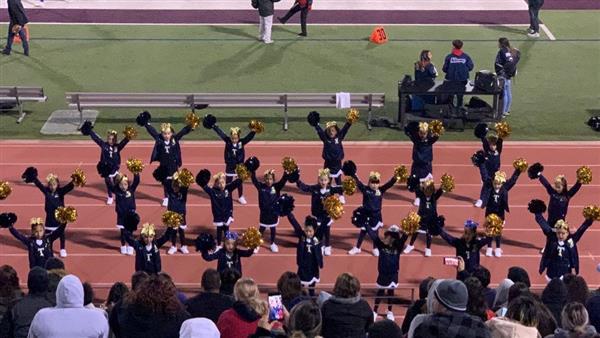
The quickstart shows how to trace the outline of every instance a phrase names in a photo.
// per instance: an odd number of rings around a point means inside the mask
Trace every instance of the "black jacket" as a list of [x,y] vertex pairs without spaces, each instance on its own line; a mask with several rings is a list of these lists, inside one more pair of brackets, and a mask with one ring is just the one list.
[[29,22],[24,10],[21,0],[8,0],[8,9],[10,21],[10,26],[17,24],[23,26]]
[[256,9],[258,9],[259,13],[260,16],[265,17],[270,16],[274,14],[274,2],[278,2],[281,0],[252,0],[252,7]]
[[338,298],[334,296],[326,301],[322,307],[322,336],[325,338],[364,338],[366,333],[373,323],[373,313],[369,304],[364,300],[359,297],[351,298]]
[[39,310],[43,308],[51,307],[54,305],[46,298],[46,294],[45,292],[41,294],[32,294],[28,295],[16,303],[4,316],[0,328],[0,336],[4,337],[27,338],[30,325],[34,317]]
[[[139,337],[152,338],[178,338],[180,328],[183,322],[191,317],[186,311],[182,310],[172,315],[166,315],[148,312],[125,302],[121,306],[119,310],[114,313],[115,318],[111,318],[111,327],[116,337],[129,338]],[[117,330],[114,329],[114,323],[118,326]]]
[[147,251],[146,245],[140,240],[134,239],[130,231],[125,230],[125,239],[128,244],[133,247],[136,253],[135,258],[135,271],[144,271],[150,274],[156,273],[160,273],[162,268],[160,254],[160,247],[166,243],[171,237],[174,230],[168,227],[162,236],[154,240],[151,244],[151,249]]
[[187,310],[191,317],[196,318],[200,317],[207,318],[214,322],[216,324],[220,315],[226,310],[231,308],[234,304],[234,300],[232,297],[218,293],[203,292],[187,300],[185,304]]

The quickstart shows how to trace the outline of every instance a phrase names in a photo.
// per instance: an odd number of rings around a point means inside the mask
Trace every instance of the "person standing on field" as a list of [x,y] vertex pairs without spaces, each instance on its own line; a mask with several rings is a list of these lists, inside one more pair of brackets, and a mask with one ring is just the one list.
[[8,7],[9,19],[8,33],[7,42],[5,47],[2,51],[2,54],[6,55],[10,55],[14,38],[18,34],[21,40],[25,56],[29,56],[29,44],[27,40],[26,33],[23,27],[29,22],[24,10],[21,0],[7,0]]
[[528,0],[528,9],[530,20],[530,25],[528,29],[527,36],[534,38],[539,38],[539,12],[542,7],[544,3],[544,0]]
[[264,42],[266,44],[270,44],[273,42],[271,38],[272,27],[274,11],[274,3],[281,0],[252,0],[252,7],[258,10],[260,19],[259,28],[259,40]]

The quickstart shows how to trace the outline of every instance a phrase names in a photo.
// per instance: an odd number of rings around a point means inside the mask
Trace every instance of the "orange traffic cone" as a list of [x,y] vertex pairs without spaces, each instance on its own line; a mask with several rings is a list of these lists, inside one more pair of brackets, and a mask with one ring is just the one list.
[[[28,27],[28,25],[25,25],[22,29],[24,30],[27,41],[31,40],[30,39]],[[16,44],[20,44],[21,42],[20,36],[18,34],[16,35],[15,36],[13,42]]]
[[372,32],[369,40],[374,43],[377,44],[383,44],[387,42],[388,38],[384,28],[381,26],[376,26]]

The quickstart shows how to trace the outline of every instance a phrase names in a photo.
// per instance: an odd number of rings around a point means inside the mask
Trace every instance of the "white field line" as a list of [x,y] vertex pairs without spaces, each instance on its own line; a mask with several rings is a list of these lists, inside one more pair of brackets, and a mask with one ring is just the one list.
[[556,38],[550,30],[545,24],[541,24],[540,26],[545,33],[549,39],[549,40],[554,41],[556,40]]
[[[31,26],[42,25],[66,25],[89,26],[180,26],[184,27],[197,26],[256,26],[258,22],[256,23],[112,23],[100,22],[96,23],[60,22],[37,22],[33,23],[30,23]],[[420,24],[408,23],[387,23],[383,26],[400,27],[528,27],[530,24],[456,24],[434,23],[424,23]],[[310,23],[311,27],[314,26],[366,26],[371,27],[377,25],[376,23]],[[277,23],[273,23],[273,26],[284,26],[283,24]],[[1,24],[6,24],[9,22],[0,22]]]
[[[117,253],[73,253],[69,252],[68,257],[122,257],[126,258],[130,257]],[[326,256],[326,259],[330,258],[344,258],[348,259],[361,258],[374,258],[371,254],[366,252],[361,254],[351,256],[347,254],[333,254],[329,256]],[[287,258],[292,257],[296,257],[295,253],[260,253],[252,255],[252,257],[282,257]],[[502,257],[503,258],[540,259],[542,255],[538,254],[527,254],[523,255],[519,254],[503,254]],[[194,253],[193,254],[183,255],[161,255],[161,259],[169,258],[174,259],[185,259],[185,258],[197,260],[200,254]],[[28,253],[8,253],[4,254],[0,254],[0,256],[9,257],[28,257]],[[402,254],[402,259],[409,258],[423,258],[422,254],[414,255],[408,254],[406,255]],[[445,254],[432,254],[432,257],[439,257],[437,258],[447,257],[449,253]],[[587,255],[580,257],[584,259],[589,258],[600,258],[600,255],[595,255],[589,256]],[[366,250],[370,252],[370,248]]]
[[[78,227],[70,224],[67,228],[68,231],[113,231],[118,232],[118,228],[114,227]],[[512,228],[509,223],[503,230],[503,232],[532,232],[541,233],[540,228],[536,226],[535,228]],[[336,222],[331,227],[331,232],[359,232],[358,228],[354,227],[338,227]],[[282,234],[283,230],[283,236],[290,237],[296,237],[287,233],[294,231],[289,225],[278,225],[278,234]],[[188,229],[192,228],[195,229],[205,231],[214,229],[214,226],[202,226],[188,225]],[[455,230],[457,233],[465,227],[459,226],[454,226],[446,225],[443,229],[450,230]],[[230,226],[230,230],[241,231],[248,229],[247,227]],[[591,232],[600,232],[600,229],[592,229],[594,228],[586,230],[586,233]],[[29,228],[16,227],[16,229],[25,231],[29,230]]]
[[[3,208],[18,207],[43,207],[45,203],[0,203]],[[463,204],[438,204],[438,207],[443,208],[469,208],[477,210],[471,203],[465,203]],[[66,203],[66,205],[79,208],[80,207],[107,207],[112,209],[114,208],[103,203],[83,204],[73,203]],[[405,204],[389,203],[384,203],[382,208],[417,208],[408,202],[403,203]],[[136,203],[137,208],[144,207],[159,207],[161,203],[157,202],[155,203]],[[211,203],[187,203],[187,207],[210,207]],[[239,208],[247,208],[249,207],[258,208],[258,204],[249,203],[243,206],[235,206],[236,211]],[[346,204],[343,206],[350,208],[355,208],[363,205],[361,204]],[[510,208],[528,208],[528,205],[510,205]],[[297,207],[303,207],[308,208],[312,205],[299,203],[294,206]],[[582,208],[588,205],[570,205],[569,208]]]
[[[63,162],[59,163],[47,162],[4,162],[0,161],[0,165],[11,166],[21,166],[25,167],[32,166],[96,166],[98,162]],[[223,167],[224,164],[211,162],[187,162],[181,167]],[[580,164],[548,164],[544,163],[544,167],[579,167],[585,165],[589,167],[598,167],[600,164],[578,163]],[[372,167],[397,166],[402,164],[400,163],[364,163],[355,161],[356,165],[363,167],[368,166]],[[433,167],[469,167],[477,168],[472,164],[466,164],[462,163],[452,164],[440,164],[434,162]],[[317,163],[310,163],[298,162],[300,167],[307,166],[315,166],[319,168],[323,166],[323,162]],[[281,162],[260,162],[261,166],[281,167]],[[500,167],[506,169],[513,168],[512,165],[507,164]],[[404,165],[410,166],[407,161]],[[475,173],[478,169],[474,169]],[[586,186],[594,186],[593,184]],[[146,165],[149,167],[152,165]]]

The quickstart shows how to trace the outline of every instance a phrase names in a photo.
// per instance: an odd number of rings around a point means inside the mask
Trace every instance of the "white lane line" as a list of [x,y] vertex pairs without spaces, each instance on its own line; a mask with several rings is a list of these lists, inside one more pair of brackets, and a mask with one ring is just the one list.
[[545,24],[540,24],[540,26],[547,36],[548,36],[549,40],[554,41],[556,40],[556,38],[550,30]]

